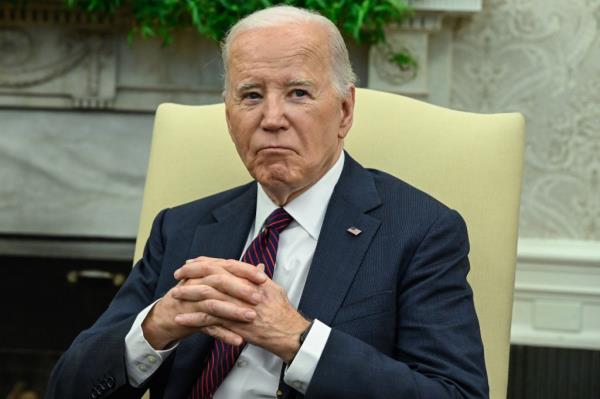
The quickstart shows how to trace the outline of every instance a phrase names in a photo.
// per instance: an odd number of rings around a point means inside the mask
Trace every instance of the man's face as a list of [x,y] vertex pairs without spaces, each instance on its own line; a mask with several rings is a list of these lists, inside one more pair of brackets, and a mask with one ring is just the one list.
[[230,133],[242,160],[252,176],[261,183],[271,198],[280,205],[285,204],[319,180],[335,162],[342,148],[343,140],[351,125],[354,101],[354,88],[346,98],[340,98],[331,82],[330,54],[327,35],[323,27],[313,24],[292,24],[294,25],[255,29],[239,34],[232,43],[229,58],[228,88],[225,100],[227,121]]

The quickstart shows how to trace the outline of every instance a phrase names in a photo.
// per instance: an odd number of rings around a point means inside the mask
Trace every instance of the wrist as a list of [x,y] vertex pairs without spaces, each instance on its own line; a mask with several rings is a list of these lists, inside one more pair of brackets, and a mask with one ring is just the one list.
[[315,320],[303,320],[304,322],[302,325],[301,329],[297,330],[295,334],[293,334],[292,339],[293,343],[292,347],[293,349],[283,359],[286,364],[291,364],[301,347],[305,340]]
[[150,311],[142,323],[141,326],[144,337],[154,350],[162,350],[168,346],[172,342],[176,340],[175,338],[170,336],[169,330],[164,323],[160,321],[160,317],[157,316],[156,308],[160,305],[160,300]]
[[301,347],[302,345],[306,339],[314,323],[314,319],[311,319],[309,324],[304,331],[300,334],[298,340]]

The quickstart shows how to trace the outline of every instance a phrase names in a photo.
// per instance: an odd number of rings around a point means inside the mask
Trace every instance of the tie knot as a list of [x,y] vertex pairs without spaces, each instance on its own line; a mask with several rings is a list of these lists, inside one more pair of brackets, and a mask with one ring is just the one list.
[[264,225],[264,229],[277,230],[275,231],[280,232],[284,229],[290,224],[293,219],[283,208],[278,208],[272,212],[267,218]]

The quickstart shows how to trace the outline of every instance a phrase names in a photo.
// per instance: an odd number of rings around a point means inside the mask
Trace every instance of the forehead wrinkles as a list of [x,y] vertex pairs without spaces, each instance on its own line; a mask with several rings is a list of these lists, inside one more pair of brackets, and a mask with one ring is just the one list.
[[285,54],[276,54],[266,57],[244,57],[242,53],[237,57],[232,57],[230,66],[231,70],[243,75],[248,74],[252,74],[260,69],[274,69],[278,70],[292,66],[307,66],[304,71],[318,72],[315,68],[321,70],[327,67],[326,59],[318,54],[314,49],[308,48],[301,48],[296,51]]
[[331,60],[328,40],[326,35],[310,33],[296,27],[279,27],[275,28],[262,28],[242,33],[234,39],[231,47],[229,61],[229,68],[230,72],[246,73],[250,74],[258,68],[271,68],[278,69],[297,64],[311,71],[318,67],[329,70]]

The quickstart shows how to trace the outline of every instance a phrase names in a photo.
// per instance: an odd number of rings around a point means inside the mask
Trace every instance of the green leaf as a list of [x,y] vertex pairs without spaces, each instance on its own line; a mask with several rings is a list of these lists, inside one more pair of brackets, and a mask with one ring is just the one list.
[[153,28],[149,25],[147,24],[145,24],[140,27],[140,32],[143,37],[153,37],[155,36],[155,32]]

